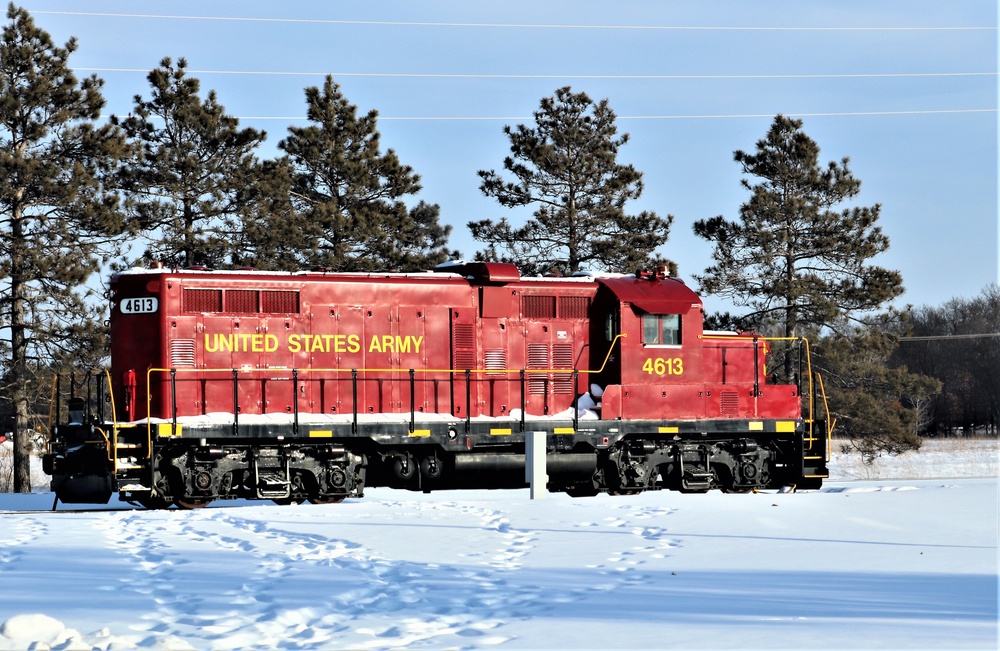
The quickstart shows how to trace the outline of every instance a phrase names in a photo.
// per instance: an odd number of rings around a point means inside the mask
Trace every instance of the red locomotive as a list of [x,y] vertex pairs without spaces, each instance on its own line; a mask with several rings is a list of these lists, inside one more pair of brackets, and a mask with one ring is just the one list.
[[811,373],[804,367],[804,384],[771,384],[766,373],[767,341],[753,334],[703,332],[702,301],[682,281],[657,273],[523,279],[513,264],[451,263],[421,274],[282,273],[250,271],[130,270],[112,278],[110,397],[95,389],[70,399],[68,422],[53,428],[51,453],[44,460],[58,498],[66,502],[107,501],[112,493],[150,507],[199,506],[215,499],[238,498],[326,502],[362,495],[366,486],[424,489],[524,487],[525,432],[546,432],[548,489],[577,495],[638,492],[649,489],[742,491],[791,485],[817,487],[826,475],[829,430],[817,414]]

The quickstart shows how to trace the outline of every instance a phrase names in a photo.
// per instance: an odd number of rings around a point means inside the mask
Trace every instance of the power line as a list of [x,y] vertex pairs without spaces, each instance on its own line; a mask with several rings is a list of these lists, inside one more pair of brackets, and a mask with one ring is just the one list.
[[[935,110],[828,112],[808,113],[782,112],[782,114],[791,117],[836,117],[869,116],[918,115],[955,114],[998,113],[998,108],[989,108],[985,109],[957,109]],[[534,120],[534,116],[391,116],[379,115],[379,121],[527,121]],[[774,113],[760,114],[680,115],[616,116],[616,120],[684,120],[707,119],[743,119],[774,118]],[[235,116],[242,120],[279,120],[292,121],[307,120],[305,116]]]
[[1000,337],[1000,332],[994,333],[965,334],[943,335],[915,336],[899,337],[899,341],[923,341],[946,340],[967,339],[990,338]]
[[168,20],[187,20],[280,23],[347,25],[475,28],[595,30],[732,31],[854,31],[997,31],[997,26],[890,26],[876,27],[824,26],[703,26],[681,25],[606,25],[531,23],[475,23],[432,21],[386,21],[232,16],[206,16],[186,15],[34,10],[28,10],[33,14],[63,15],[93,17],[132,18]]
[[[900,73],[848,73],[814,74],[682,75],[651,75],[629,74],[608,75],[588,74],[521,74],[515,73],[493,74],[469,73],[378,73],[303,71],[257,71],[186,69],[187,73],[198,74],[279,76],[318,76],[331,75],[335,77],[414,78],[499,79],[564,79],[647,80],[739,80],[762,79],[829,79],[852,78],[915,78],[997,76],[999,72]],[[84,72],[104,72],[149,73],[147,68],[75,67],[74,70]]]

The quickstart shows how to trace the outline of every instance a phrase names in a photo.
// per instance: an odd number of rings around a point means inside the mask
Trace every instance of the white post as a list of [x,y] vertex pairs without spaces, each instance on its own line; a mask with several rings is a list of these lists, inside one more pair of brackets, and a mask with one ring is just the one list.
[[525,447],[526,455],[525,476],[530,488],[530,500],[543,499],[547,495],[546,441],[546,431],[530,431],[526,433]]

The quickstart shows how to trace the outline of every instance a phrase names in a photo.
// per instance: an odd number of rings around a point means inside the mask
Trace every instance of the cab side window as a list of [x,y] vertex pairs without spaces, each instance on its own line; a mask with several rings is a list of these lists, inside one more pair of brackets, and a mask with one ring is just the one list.
[[643,327],[643,345],[681,345],[681,324],[680,315],[674,314],[644,314],[642,319]]

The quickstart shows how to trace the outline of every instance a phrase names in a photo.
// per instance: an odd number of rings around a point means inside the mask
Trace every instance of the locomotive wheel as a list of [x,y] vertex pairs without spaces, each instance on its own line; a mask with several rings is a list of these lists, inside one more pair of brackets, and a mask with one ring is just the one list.
[[335,504],[340,503],[346,499],[346,495],[342,496],[338,495],[339,496],[321,497],[311,497],[307,500],[312,504],[318,505],[331,504]]
[[591,486],[570,486],[565,488],[565,493],[569,496],[574,498],[587,497],[594,497],[599,493],[598,489]]
[[295,505],[301,504],[304,500],[300,498],[294,497],[287,497],[289,498],[272,499],[271,501],[275,504],[282,506]]
[[156,510],[168,509],[173,503],[173,501],[160,495],[150,495],[149,497],[137,498],[135,501],[145,509]]
[[212,499],[201,499],[183,500],[179,498],[174,500],[174,504],[180,509],[191,510],[205,507],[213,501]]

